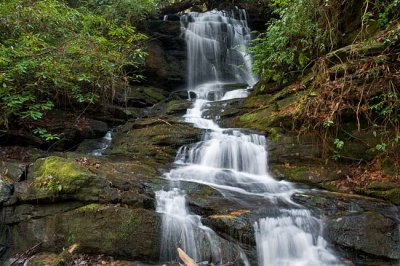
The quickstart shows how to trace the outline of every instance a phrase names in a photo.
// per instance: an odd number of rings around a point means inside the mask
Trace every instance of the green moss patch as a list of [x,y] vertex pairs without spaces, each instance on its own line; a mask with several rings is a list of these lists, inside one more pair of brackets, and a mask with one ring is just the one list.
[[78,190],[83,186],[89,182],[93,175],[89,170],[81,166],[79,163],[72,159],[67,159],[59,157],[52,156],[44,159],[41,159],[36,162],[33,167],[32,172],[35,179],[34,183],[37,189],[46,190],[52,192],[64,192],[69,193],[74,192]]

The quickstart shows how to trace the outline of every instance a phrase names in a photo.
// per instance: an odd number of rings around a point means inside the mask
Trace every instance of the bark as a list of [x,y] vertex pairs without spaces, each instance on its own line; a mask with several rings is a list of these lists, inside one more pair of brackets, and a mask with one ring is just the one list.
[[178,250],[177,248],[178,254],[180,258],[184,264],[186,266],[198,266],[198,264],[185,253],[182,249],[178,248]]

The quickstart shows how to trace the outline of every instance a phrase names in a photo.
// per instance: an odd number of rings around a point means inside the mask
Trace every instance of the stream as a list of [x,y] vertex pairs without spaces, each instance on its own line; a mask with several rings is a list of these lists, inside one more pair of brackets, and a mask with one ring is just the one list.
[[[268,211],[254,223],[258,265],[343,265],[340,260],[322,236],[323,225],[318,217],[314,217],[310,211],[291,200],[291,195],[301,189],[289,182],[275,180],[268,172],[266,141],[265,136],[239,129],[221,128],[214,120],[205,118],[203,114],[210,103],[217,104],[225,100],[245,97],[249,94],[248,89],[256,83],[256,79],[251,73],[251,58],[246,52],[251,37],[245,10],[235,10],[231,12],[215,11],[203,13],[190,13],[181,17],[182,31],[186,39],[188,50],[188,92],[192,97],[193,105],[187,112],[183,119],[204,131],[201,141],[180,148],[177,153],[174,169],[164,175],[170,182],[170,189],[156,192],[157,211],[163,214],[160,262],[178,262],[177,248],[181,248],[195,261],[200,265],[207,265],[211,263],[219,265],[251,265],[245,253],[239,245],[231,243],[217,235],[212,229],[202,224],[200,216],[190,212],[180,181],[188,181],[210,186],[216,189],[227,198],[237,202],[239,206],[251,208],[253,202],[257,201],[268,207]],[[242,88],[238,88],[237,84],[244,84]],[[236,261],[229,261],[233,257]]]

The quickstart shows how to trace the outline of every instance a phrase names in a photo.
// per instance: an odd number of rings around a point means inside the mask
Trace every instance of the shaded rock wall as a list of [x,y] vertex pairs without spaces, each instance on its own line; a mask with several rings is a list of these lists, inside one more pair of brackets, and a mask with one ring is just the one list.
[[174,91],[184,88],[186,83],[186,60],[187,56],[186,51],[186,44],[181,34],[181,30],[180,21],[148,20],[140,28],[150,36],[149,40],[147,43],[148,56],[146,59],[146,68],[143,74],[146,78],[145,83],[157,87],[162,88],[168,91]]

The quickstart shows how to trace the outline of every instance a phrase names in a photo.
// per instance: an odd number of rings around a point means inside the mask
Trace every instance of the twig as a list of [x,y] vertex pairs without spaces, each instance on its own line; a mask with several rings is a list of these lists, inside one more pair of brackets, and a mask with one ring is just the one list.
[[[12,262],[7,266],[11,266],[13,265],[21,259],[21,258],[29,256],[32,252],[33,252],[42,244],[44,243],[42,242],[41,242],[37,244],[24,252],[20,255]],[[25,258],[24,260],[25,262],[27,258]]]
[[157,121],[160,121],[170,126],[172,126],[172,124],[167,121],[166,121],[162,119],[158,118]]

